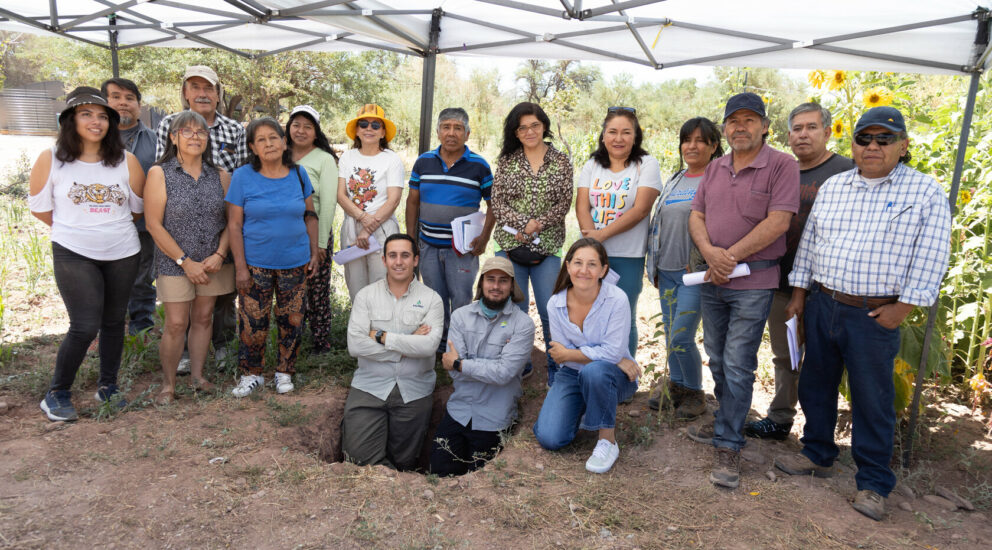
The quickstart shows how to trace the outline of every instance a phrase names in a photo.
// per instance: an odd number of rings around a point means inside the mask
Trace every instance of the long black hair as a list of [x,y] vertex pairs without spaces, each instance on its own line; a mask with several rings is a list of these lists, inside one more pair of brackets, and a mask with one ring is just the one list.
[[[246,144],[248,144],[248,159],[251,165],[256,172],[260,171],[262,165],[260,157],[255,153],[250,146],[253,143],[255,135],[260,128],[264,126],[271,128],[283,139],[287,136],[276,120],[270,117],[262,117],[251,122],[246,129]],[[284,166],[292,168],[295,164],[292,159],[292,154],[291,149],[287,146],[283,152],[281,161]]]
[[320,124],[308,112],[300,111],[290,117],[286,124],[285,130],[287,146],[290,150],[293,144],[290,134],[290,127],[294,119],[300,116],[304,116],[313,124],[315,132],[314,146],[328,153],[333,157],[336,162],[339,159],[336,153],[330,145],[328,139],[322,130]]
[[632,162],[640,162],[641,158],[648,154],[646,150],[642,148],[643,136],[643,132],[635,112],[623,109],[617,109],[608,111],[608,112],[602,124],[602,129],[598,139],[598,147],[590,157],[605,168],[609,169],[611,165],[610,157],[604,142],[605,132],[606,127],[610,120],[617,117],[623,117],[630,120],[634,128],[634,142],[630,153],[624,164],[625,168]]
[[546,140],[552,139],[553,135],[550,129],[551,122],[548,116],[538,104],[530,102],[522,102],[513,107],[504,122],[503,131],[503,142],[498,158],[502,158],[511,155],[523,146],[517,135],[517,131],[520,125],[520,121],[523,116],[530,115],[535,116],[544,127],[542,138]]
[[[69,163],[78,159],[83,153],[82,139],[77,131],[75,120],[75,108],[70,115],[61,117],[61,123],[56,142],[55,158],[64,163]],[[125,160],[125,150],[118,127],[112,117],[108,117],[108,130],[100,142],[99,154],[103,165],[109,167],[115,167]],[[106,110],[110,113],[110,108],[99,105]]]
[[213,161],[212,144],[209,132],[209,127],[205,119],[200,114],[190,110],[185,110],[180,112],[171,120],[165,150],[160,158],[156,161],[155,165],[162,165],[168,161],[178,156],[178,145],[176,141],[173,141],[175,134],[184,128],[197,126],[207,131],[207,135],[204,152],[201,157],[204,164],[213,168],[217,168]]
[[704,141],[709,145],[717,145],[710,159],[711,161],[725,154],[722,148],[722,136],[719,128],[714,122],[707,118],[703,117],[694,117],[685,122],[682,126],[679,133],[679,156],[680,160],[679,169],[681,171],[684,165],[681,149],[681,145],[689,140],[693,132],[698,128]]

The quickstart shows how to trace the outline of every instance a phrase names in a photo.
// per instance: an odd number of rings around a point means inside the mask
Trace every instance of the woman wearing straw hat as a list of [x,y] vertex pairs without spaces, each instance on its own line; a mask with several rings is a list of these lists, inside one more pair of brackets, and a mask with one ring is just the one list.
[[[395,124],[385,117],[384,110],[376,104],[365,104],[346,126],[346,134],[353,142],[353,148],[344,152],[339,163],[339,180],[337,198],[346,215],[341,228],[341,248],[354,245],[368,250],[371,236],[381,245],[389,235],[399,232],[398,222],[393,214],[400,201],[404,184],[404,168],[400,157],[387,146],[396,134]],[[345,278],[352,301],[360,289],[385,277],[385,267],[378,253],[372,253],[345,264]]]
[[307,297],[306,318],[313,336],[313,352],[320,354],[330,350],[329,336],[331,323],[330,289],[330,253],[333,249],[333,239],[332,230],[336,206],[338,179],[337,157],[320,125],[320,114],[310,105],[300,105],[293,108],[286,126],[287,144],[292,154],[292,160],[307,171],[314,189],[312,200],[318,216],[318,271],[307,283]]
[[126,305],[138,270],[140,243],[133,221],[143,213],[142,195],[145,179],[144,172],[136,158],[124,149],[118,130],[119,114],[111,108],[99,90],[89,87],[78,87],[68,94],[65,108],[59,116],[60,130],[54,147],[40,154],[31,172],[28,204],[33,215],[52,228],[51,236],[54,277],[70,318],[69,330],[59,347],[50,388],[39,405],[51,421],[71,421],[79,418],[71,401],[71,388],[91,341],[99,334],[100,371],[96,399],[118,409],[127,405],[118,392],[117,380],[123,348]]

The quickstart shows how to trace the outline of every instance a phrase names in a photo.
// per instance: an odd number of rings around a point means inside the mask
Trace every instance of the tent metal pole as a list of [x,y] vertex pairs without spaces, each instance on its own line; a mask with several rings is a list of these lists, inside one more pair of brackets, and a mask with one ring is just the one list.
[[119,78],[118,34],[116,28],[116,14],[109,15],[109,22],[111,29],[108,31],[109,35],[110,48],[112,65],[112,72],[113,78]]
[[57,4],[56,0],[49,0],[49,5],[50,15],[49,13],[50,21],[50,26],[54,28],[58,26],[58,11]]
[[[939,305],[939,298],[929,308],[919,367],[916,376],[913,396],[910,408],[910,416],[907,432],[904,438],[901,464],[903,468],[908,468],[912,457],[912,451],[918,419],[923,383],[926,376],[927,361],[930,343],[932,338]],[[960,137],[954,168],[951,188],[948,196],[952,217],[954,215],[966,151],[981,73],[975,70],[971,76]]]
[[419,133],[418,152],[423,153],[429,150],[432,131],[433,102],[434,96],[436,62],[441,25],[442,9],[433,9],[429,34],[429,44],[424,56],[422,78],[422,89]]

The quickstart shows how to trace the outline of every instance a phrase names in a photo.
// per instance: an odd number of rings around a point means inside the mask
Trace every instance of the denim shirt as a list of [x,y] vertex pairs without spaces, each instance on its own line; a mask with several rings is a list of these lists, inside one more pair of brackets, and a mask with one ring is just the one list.
[[521,395],[521,374],[528,360],[533,347],[535,327],[534,322],[513,303],[509,301],[491,321],[481,312],[480,302],[476,301],[452,312],[449,330],[449,338],[462,359],[461,372],[451,371],[454,390],[447,403],[447,411],[453,419],[465,427],[471,421],[473,430],[496,431],[508,428],[517,413],[516,401]]
[[[617,365],[623,358],[633,360],[628,348],[630,325],[630,306],[625,293],[615,285],[603,282],[591,308],[584,321],[582,330],[569,319],[567,307],[567,290],[560,291],[548,301],[548,313],[552,340],[572,349],[579,349],[590,361],[603,361]],[[559,365],[581,371],[583,363],[568,362]]]

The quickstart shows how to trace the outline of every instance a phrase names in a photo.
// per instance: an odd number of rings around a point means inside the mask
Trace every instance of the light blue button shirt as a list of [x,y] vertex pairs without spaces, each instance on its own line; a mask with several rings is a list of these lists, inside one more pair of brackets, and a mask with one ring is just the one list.
[[[568,315],[566,289],[552,296],[548,303],[548,313],[552,340],[572,349],[578,349],[591,361],[605,361],[617,365],[623,357],[634,361],[628,349],[630,326],[630,308],[626,293],[611,283],[602,283],[598,294],[584,321],[581,329],[570,320]],[[581,371],[583,364],[575,362],[565,362],[559,365]]]

